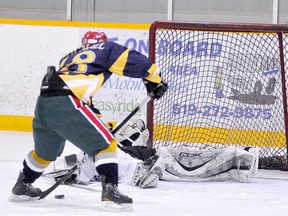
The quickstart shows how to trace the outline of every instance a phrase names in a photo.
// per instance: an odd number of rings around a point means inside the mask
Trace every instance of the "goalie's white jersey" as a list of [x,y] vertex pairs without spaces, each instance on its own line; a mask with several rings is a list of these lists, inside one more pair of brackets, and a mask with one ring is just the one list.
[[[142,161],[132,157],[121,150],[121,149],[117,148],[118,166],[118,174],[119,182],[122,183],[127,184],[131,184],[134,173],[138,164],[143,162]],[[92,158],[89,158],[88,161],[83,164],[78,171],[77,176],[77,181],[86,184],[99,180],[99,176],[95,168],[95,166],[94,162]],[[77,156],[78,161],[82,159],[83,157],[83,153],[79,153]]]

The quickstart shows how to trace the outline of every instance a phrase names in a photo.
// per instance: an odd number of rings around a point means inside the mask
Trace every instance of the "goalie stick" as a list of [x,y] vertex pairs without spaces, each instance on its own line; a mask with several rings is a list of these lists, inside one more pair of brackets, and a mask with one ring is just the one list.
[[[63,177],[58,179],[56,182],[56,183],[46,190],[41,192],[39,199],[39,200],[43,199],[59,186],[59,185],[63,183],[80,167],[86,162],[89,156],[86,153],[85,156],[72,167]],[[120,130],[138,111],[146,104],[152,99],[154,99],[153,95],[152,94],[148,94],[143,100],[127,117],[113,130],[112,129],[112,134],[114,134]]]

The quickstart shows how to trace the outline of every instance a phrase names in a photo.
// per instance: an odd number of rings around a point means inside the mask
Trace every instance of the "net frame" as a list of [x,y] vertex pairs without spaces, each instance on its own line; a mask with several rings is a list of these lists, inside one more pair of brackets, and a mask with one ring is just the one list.
[[[286,81],[287,77],[286,73],[287,67],[286,65],[288,61],[286,56],[283,54],[288,52],[287,47],[283,45],[288,43],[287,38],[282,37],[288,33],[288,25],[270,24],[240,23],[205,23],[181,21],[160,21],[153,22],[149,31],[149,57],[153,62],[157,64],[156,59],[157,32],[159,29],[174,30],[181,30],[213,32],[228,32],[235,33],[239,32],[254,33],[272,33],[277,35],[278,39],[279,51],[280,69],[282,89],[283,113],[284,118],[283,118],[285,142],[286,143],[282,144],[286,146],[286,155],[280,157],[276,155],[260,157],[259,162],[259,167],[267,169],[287,169],[288,153],[288,140],[287,138],[288,134],[287,99],[287,83]],[[154,115],[154,102],[150,101],[147,107],[147,127],[150,132],[150,135],[148,145],[151,147],[157,148],[160,146],[156,144],[153,135],[155,134]],[[176,147],[169,143],[163,144],[161,146]]]

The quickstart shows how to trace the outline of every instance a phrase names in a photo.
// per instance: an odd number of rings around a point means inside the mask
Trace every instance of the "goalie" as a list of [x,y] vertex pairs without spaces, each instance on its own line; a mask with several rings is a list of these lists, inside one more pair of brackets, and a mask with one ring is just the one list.
[[[115,135],[117,140],[117,136],[125,146],[125,148],[119,141],[117,149],[118,167],[119,171],[118,173],[119,183],[128,184],[142,188],[152,188],[157,186],[158,182],[162,175],[162,171],[164,168],[158,155],[155,154],[156,150],[143,146],[143,144],[147,142],[149,134],[148,130],[146,129],[143,121],[139,119],[140,120],[134,120],[128,124],[125,129],[120,132],[121,135]],[[76,184],[87,185],[100,180],[100,177],[95,168],[95,159],[90,157],[72,176],[65,181],[66,184]],[[43,174],[43,176],[50,177],[54,177],[56,180],[66,174],[67,171],[79,161],[82,160],[85,154],[81,152],[77,154],[72,154],[64,157],[59,157]],[[124,131],[128,132],[131,127],[133,132],[137,131],[137,135],[135,132],[129,139],[129,137],[122,139],[122,136],[126,137]],[[109,122],[105,125],[112,131],[114,124]],[[135,146],[129,147],[129,142],[133,142]]]
[[[122,131],[116,134],[116,136],[119,146],[117,150],[117,155],[119,162],[119,183],[129,184],[143,188],[152,188],[157,186],[159,179],[170,181],[222,181],[231,180],[241,182],[249,182],[256,173],[258,166],[258,152],[256,148],[247,147],[241,148],[232,147],[219,149],[213,148],[204,148],[200,149],[192,148],[183,149],[161,148],[157,150],[149,148],[145,146],[149,136],[149,132],[145,127],[144,122],[140,119],[136,119],[131,121]],[[72,179],[68,179],[68,183],[88,184],[100,180],[95,170],[94,162],[92,159],[83,165],[73,177]],[[60,160],[65,169],[73,165],[85,155],[81,154],[67,156],[63,159],[58,159],[58,166]]]
[[[158,155],[154,155],[147,159],[143,161],[139,159],[133,157],[129,154],[126,153],[119,148],[117,148],[118,166],[119,171],[118,173],[119,183],[128,184],[142,188],[152,188],[157,186],[158,182],[162,175],[162,170],[163,170],[161,161]],[[72,176],[65,181],[65,184],[76,184],[87,185],[99,181],[100,183],[100,177],[95,168],[95,159],[90,157]],[[56,180],[66,174],[68,170],[84,157],[84,153],[80,152],[79,154],[73,154],[66,156],[63,158],[58,158],[54,163],[43,175],[47,177],[54,177]]]
[[[184,148],[180,149],[161,147],[156,150],[154,154],[159,156],[158,162],[158,166],[161,170],[161,175],[160,179],[171,181],[206,181],[217,180],[221,181],[226,180],[232,180],[240,182],[248,182],[256,175],[258,168],[258,148],[246,147],[241,148],[239,147],[215,148],[211,147],[195,148]],[[145,147],[149,136],[149,131],[145,127],[144,122],[140,119],[132,121],[124,130],[116,135],[117,140],[122,145],[121,149],[132,156],[144,160],[151,155],[150,154],[146,155],[150,148]]]

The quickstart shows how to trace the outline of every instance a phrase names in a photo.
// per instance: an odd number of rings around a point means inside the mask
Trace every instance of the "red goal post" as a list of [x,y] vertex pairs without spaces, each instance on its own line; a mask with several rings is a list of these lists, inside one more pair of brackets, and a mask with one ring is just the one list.
[[259,168],[276,169],[287,169],[287,132],[288,128],[287,109],[287,83],[288,49],[288,25],[251,24],[239,23],[203,23],[168,21],[156,21],[151,25],[149,35],[149,56],[160,68],[162,78],[169,84],[169,89],[163,97],[148,104],[147,119],[147,126],[150,132],[150,143],[154,148],[165,147],[176,148],[212,146],[216,147],[237,146],[241,147],[252,146],[258,147],[260,152],[259,161]]

